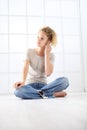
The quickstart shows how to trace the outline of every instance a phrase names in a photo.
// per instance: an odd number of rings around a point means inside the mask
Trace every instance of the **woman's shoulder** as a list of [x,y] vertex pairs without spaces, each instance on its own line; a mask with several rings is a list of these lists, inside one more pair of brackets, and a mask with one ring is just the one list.
[[54,53],[52,51],[50,54],[50,57],[55,57]]
[[34,48],[27,48],[28,53],[29,52],[33,52],[34,50]]
[[31,48],[28,48],[27,51],[27,53],[32,54],[35,52],[35,49]]
[[27,48],[26,51],[26,57],[30,58],[30,60],[32,56],[33,57],[35,55],[34,50],[33,48]]
[[50,59],[53,64],[55,60],[55,56],[53,52],[51,52],[50,55]]

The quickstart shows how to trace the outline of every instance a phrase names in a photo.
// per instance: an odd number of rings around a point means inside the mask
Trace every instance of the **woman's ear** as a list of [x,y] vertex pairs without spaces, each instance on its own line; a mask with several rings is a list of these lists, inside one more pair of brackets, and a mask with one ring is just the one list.
[[49,39],[48,44],[52,45],[51,44],[51,41]]

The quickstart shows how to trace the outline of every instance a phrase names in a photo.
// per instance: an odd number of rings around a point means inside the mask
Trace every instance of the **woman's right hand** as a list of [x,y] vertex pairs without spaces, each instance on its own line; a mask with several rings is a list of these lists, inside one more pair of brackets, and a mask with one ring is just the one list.
[[25,85],[25,83],[21,81],[17,81],[19,82],[15,82],[13,85],[14,88],[17,89]]

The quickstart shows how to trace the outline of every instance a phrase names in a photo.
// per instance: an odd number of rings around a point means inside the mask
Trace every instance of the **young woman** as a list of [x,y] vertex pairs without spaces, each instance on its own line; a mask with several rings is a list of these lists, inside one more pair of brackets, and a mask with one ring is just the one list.
[[49,83],[47,83],[47,77],[51,75],[53,71],[54,63],[54,54],[51,52],[52,46],[55,46],[57,42],[57,37],[55,31],[49,27],[44,27],[39,30],[37,40],[37,48],[32,49],[28,49],[26,53],[26,57],[24,63],[22,75],[22,80],[15,83],[14,82],[15,93],[14,91],[15,96],[24,99],[35,99],[48,98],[61,97],[65,97],[67,94],[63,90],[67,88],[69,85],[68,79],[66,77],[62,77],[58,78],[53,81]]

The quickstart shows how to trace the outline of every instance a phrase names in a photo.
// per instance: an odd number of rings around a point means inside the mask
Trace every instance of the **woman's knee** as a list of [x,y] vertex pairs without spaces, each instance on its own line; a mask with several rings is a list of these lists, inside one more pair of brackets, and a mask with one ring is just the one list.
[[62,78],[65,89],[69,86],[69,81],[67,77],[64,77]]
[[16,97],[23,98],[23,93],[20,89],[16,89],[14,92],[14,94]]
[[14,91],[14,95],[17,97],[19,97],[19,91],[17,89]]

